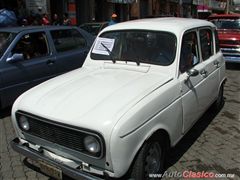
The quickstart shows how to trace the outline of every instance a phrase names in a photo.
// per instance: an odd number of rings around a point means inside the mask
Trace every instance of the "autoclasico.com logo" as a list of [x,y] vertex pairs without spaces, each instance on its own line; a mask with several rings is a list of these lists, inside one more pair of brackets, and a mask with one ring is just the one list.
[[235,175],[233,174],[216,173],[212,172],[204,171],[199,172],[201,171],[194,172],[196,171],[186,171],[188,170],[181,172],[176,171],[170,172],[166,171],[162,174],[149,174],[149,178],[164,178],[162,177],[171,178],[183,178],[187,179],[196,178],[205,178],[209,179],[214,178],[234,178]]

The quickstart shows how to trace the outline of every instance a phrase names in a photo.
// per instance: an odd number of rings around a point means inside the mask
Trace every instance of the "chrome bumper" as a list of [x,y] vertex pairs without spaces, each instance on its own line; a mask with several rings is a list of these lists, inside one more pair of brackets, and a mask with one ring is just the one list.
[[24,145],[20,144],[20,142],[18,138],[16,138],[10,142],[12,149],[27,157],[35,161],[39,161],[40,160],[44,161],[61,169],[63,174],[68,176],[74,179],[82,179],[95,180],[102,179],[98,177],[88,173],[72,168],[60,163],[54,161],[44,156],[39,152],[31,149]]
[[240,56],[237,57],[236,55],[236,57],[232,56],[224,56],[225,61],[228,62],[236,63],[240,63]]

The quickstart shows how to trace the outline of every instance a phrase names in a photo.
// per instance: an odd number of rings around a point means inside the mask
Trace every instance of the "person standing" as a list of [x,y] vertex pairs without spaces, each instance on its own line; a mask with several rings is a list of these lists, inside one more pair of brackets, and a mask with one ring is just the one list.
[[61,25],[59,18],[57,14],[54,14],[53,19],[52,25]]
[[68,13],[64,13],[63,18],[63,25],[67,26],[71,25],[71,21],[68,16]]
[[47,14],[45,13],[44,12],[42,19],[42,25],[50,25],[50,22]]
[[111,16],[111,20],[109,21],[108,25],[112,25],[117,24],[117,14],[113,13]]

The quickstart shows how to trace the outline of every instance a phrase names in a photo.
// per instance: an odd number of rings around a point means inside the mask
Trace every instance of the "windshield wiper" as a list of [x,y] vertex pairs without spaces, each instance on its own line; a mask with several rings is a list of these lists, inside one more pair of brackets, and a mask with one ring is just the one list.
[[109,55],[113,63],[116,63],[116,60],[113,58],[112,53],[108,47],[106,46],[101,42],[101,45],[105,48]]

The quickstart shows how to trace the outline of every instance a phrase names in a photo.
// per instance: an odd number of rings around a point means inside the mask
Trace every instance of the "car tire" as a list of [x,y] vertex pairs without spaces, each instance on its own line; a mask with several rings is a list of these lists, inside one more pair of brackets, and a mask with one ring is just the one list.
[[224,95],[223,97],[224,91],[224,87],[225,86],[221,85],[218,95],[218,96],[215,102],[214,103],[214,109],[217,111],[219,111],[222,107],[224,103]]
[[147,141],[146,141],[139,152],[138,153],[136,158],[134,162],[131,170],[130,179],[140,180],[147,179],[153,179],[148,175],[153,174],[161,174],[163,171],[164,167],[165,147],[163,142],[155,139],[151,139]]

